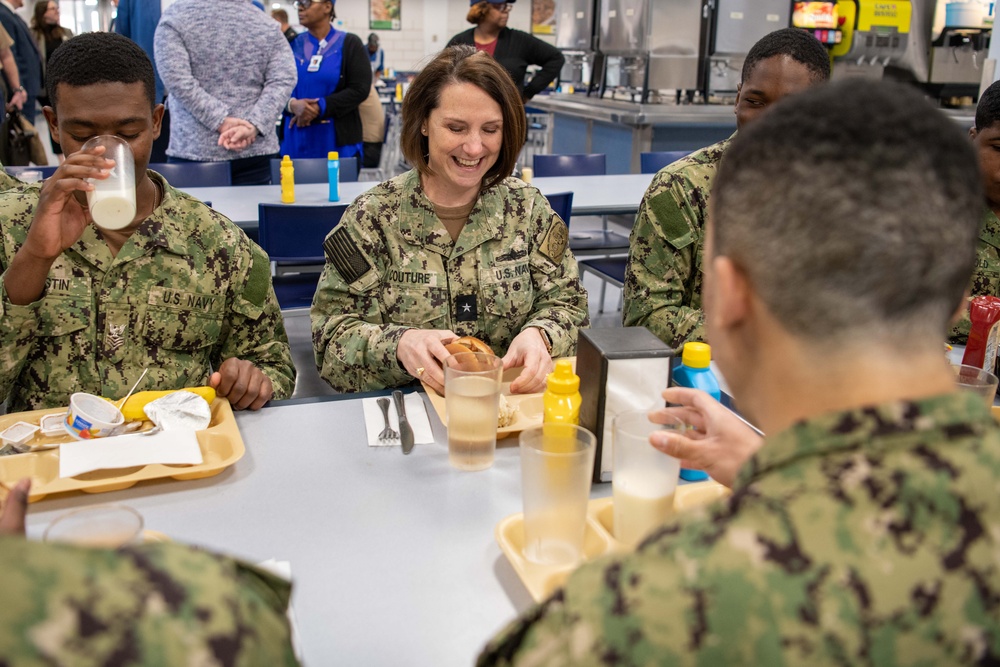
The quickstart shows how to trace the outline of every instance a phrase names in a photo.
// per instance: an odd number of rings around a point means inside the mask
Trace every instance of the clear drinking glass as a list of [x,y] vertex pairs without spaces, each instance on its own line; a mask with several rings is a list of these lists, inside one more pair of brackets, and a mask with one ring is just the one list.
[[498,408],[503,366],[501,357],[472,352],[455,354],[447,358],[444,363],[446,412],[450,464],[459,470],[474,471],[491,467],[494,461],[498,423]]
[[144,523],[143,518],[139,512],[126,505],[106,504],[72,510],[56,517],[43,533],[43,541],[70,543],[79,546],[116,549],[130,544],[135,544],[141,541]]
[[573,564],[581,561],[586,527],[586,516],[595,456],[596,436],[580,426],[559,424],[534,427],[521,432],[519,441],[521,458],[525,540],[524,555],[529,561],[549,565]]
[[128,143],[119,137],[111,135],[99,135],[85,142],[81,150],[86,150],[103,145],[106,149],[103,157],[114,160],[115,165],[107,179],[89,179],[96,189],[87,192],[88,207],[95,224],[105,229],[116,230],[126,228],[136,216],[136,201],[134,156]]
[[636,410],[618,414],[613,421],[613,451],[614,465],[612,478],[614,513],[614,535],[617,540],[634,548],[651,530],[665,522],[673,512],[674,498],[679,477],[680,461],[654,448],[649,441],[649,436],[657,430],[671,430],[683,433],[687,425],[677,417],[668,417],[668,424],[664,425],[650,422],[648,410]]
[[1000,379],[995,374],[975,366],[959,364],[952,364],[952,368],[956,375],[957,386],[961,389],[975,392],[980,395],[988,408],[992,408]]

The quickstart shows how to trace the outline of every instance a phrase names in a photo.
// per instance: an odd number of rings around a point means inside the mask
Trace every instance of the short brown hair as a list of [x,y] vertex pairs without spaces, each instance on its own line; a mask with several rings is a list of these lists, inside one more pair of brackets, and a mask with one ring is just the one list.
[[467,14],[467,22],[476,25],[480,24],[488,13],[490,9],[490,3],[485,0],[471,6]]
[[271,12],[271,16],[282,23],[289,23],[289,17],[286,11],[282,9],[276,9]]
[[473,46],[459,45],[444,49],[415,77],[408,89],[402,107],[401,148],[404,156],[421,174],[434,175],[427,161],[429,149],[428,140],[421,130],[424,122],[439,104],[441,92],[448,84],[470,83],[481,89],[499,105],[502,115],[502,144],[497,161],[484,177],[484,188],[490,188],[512,174],[520,151],[526,139],[526,121],[524,108],[519,91],[507,71],[486,53],[478,53]]

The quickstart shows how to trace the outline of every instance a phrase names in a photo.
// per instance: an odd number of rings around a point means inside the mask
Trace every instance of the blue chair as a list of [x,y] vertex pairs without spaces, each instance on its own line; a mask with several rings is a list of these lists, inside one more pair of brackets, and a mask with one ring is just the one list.
[[[585,260],[579,262],[580,271],[592,273],[602,280],[600,294],[600,303],[598,313],[604,314],[604,304],[607,284],[610,284],[618,288],[623,289],[627,259],[623,257],[606,257]],[[623,291],[619,297],[618,310],[622,310],[623,296]]]
[[661,151],[659,152],[641,152],[640,159],[641,173],[646,174],[654,174],[664,167],[689,155],[691,151]]
[[[339,222],[348,205],[344,204],[325,206],[297,206],[261,203],[259,207],[259,244],[267,253],[275,268],[273,282],[281,309],[310,307],[324,260],[323,242],[328,234]],[[290,268],[295,274],[286,273]]]
[[20,174],[25,171],[40,171],[42,174],[42,179],[47,179],[53,174],[58,167],[56,166],[5,166],[4,169],[8,174],[16,178],[20,178]]
[[606,175],[606,154],[535,154],[533,161],[534,178],[544,177],[602,175]]
[[[329,179],[328,174],[328,161],[324,158],[301,158],[293,159],[294,175],[295,182],[300,184],[319,183],[327,183]],[[344,182],[358,182],[359,165],[357,156],[339,158],[339,181]],[[280,184],[280,159],[272,159],[270,167],[272,184]]]
[[230,186],[232,182],[230,163],[226,161],[213,162],[149,163],[148,168],[162,175],[171,186],[178,188]]
[[[579,154],[545,155],[539,154],[534,156],[534,177],[548,177],[594,175],[605,175],[605,154]],[[602,230],[596,231],[570,231],[569,246],[576,256],[620,254],[628,251],[629,243],[628,236],[607,230],[607,217],[602,217]]]
[[573,192],[563,192],[550,194],[545,196],[550,206],[557,215],[569,226],[571,217],[573,196]]

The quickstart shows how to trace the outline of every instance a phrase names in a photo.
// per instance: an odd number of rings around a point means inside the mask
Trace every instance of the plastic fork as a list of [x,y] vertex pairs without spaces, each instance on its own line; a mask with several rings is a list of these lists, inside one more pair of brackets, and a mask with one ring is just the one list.
[[384,428],[380,433],[377,438],[380,443],[386,443],[398,440],[399,436],[397,432],[390,427],[389,416],[389,410],[390,402],[388,398],[384,397],[377,398],[377,403],[383,414],[385,424]]

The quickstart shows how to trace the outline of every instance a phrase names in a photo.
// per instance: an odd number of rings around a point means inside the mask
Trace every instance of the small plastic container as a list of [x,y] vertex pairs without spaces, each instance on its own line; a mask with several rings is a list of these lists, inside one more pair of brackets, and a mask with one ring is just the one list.
[[38,431],[40,427],[21,421],[19,421],[0,432],[0,439],[4,445],[19,446],[23,446],[33,439]]
[[59,436],[65,434],[65,429],[63,425],[66,418],[66,413],[55,413],[43,416],[40,420],[40,427],[42,435],[49,437]]
[[124,423],[124,417],[121,411],[112,403],[98,396],[81,392],[71,394],[69,411],[64,422],[66,428],[73,437],[80,439],[89,439],[108,436],[112,433],[114,428]]

